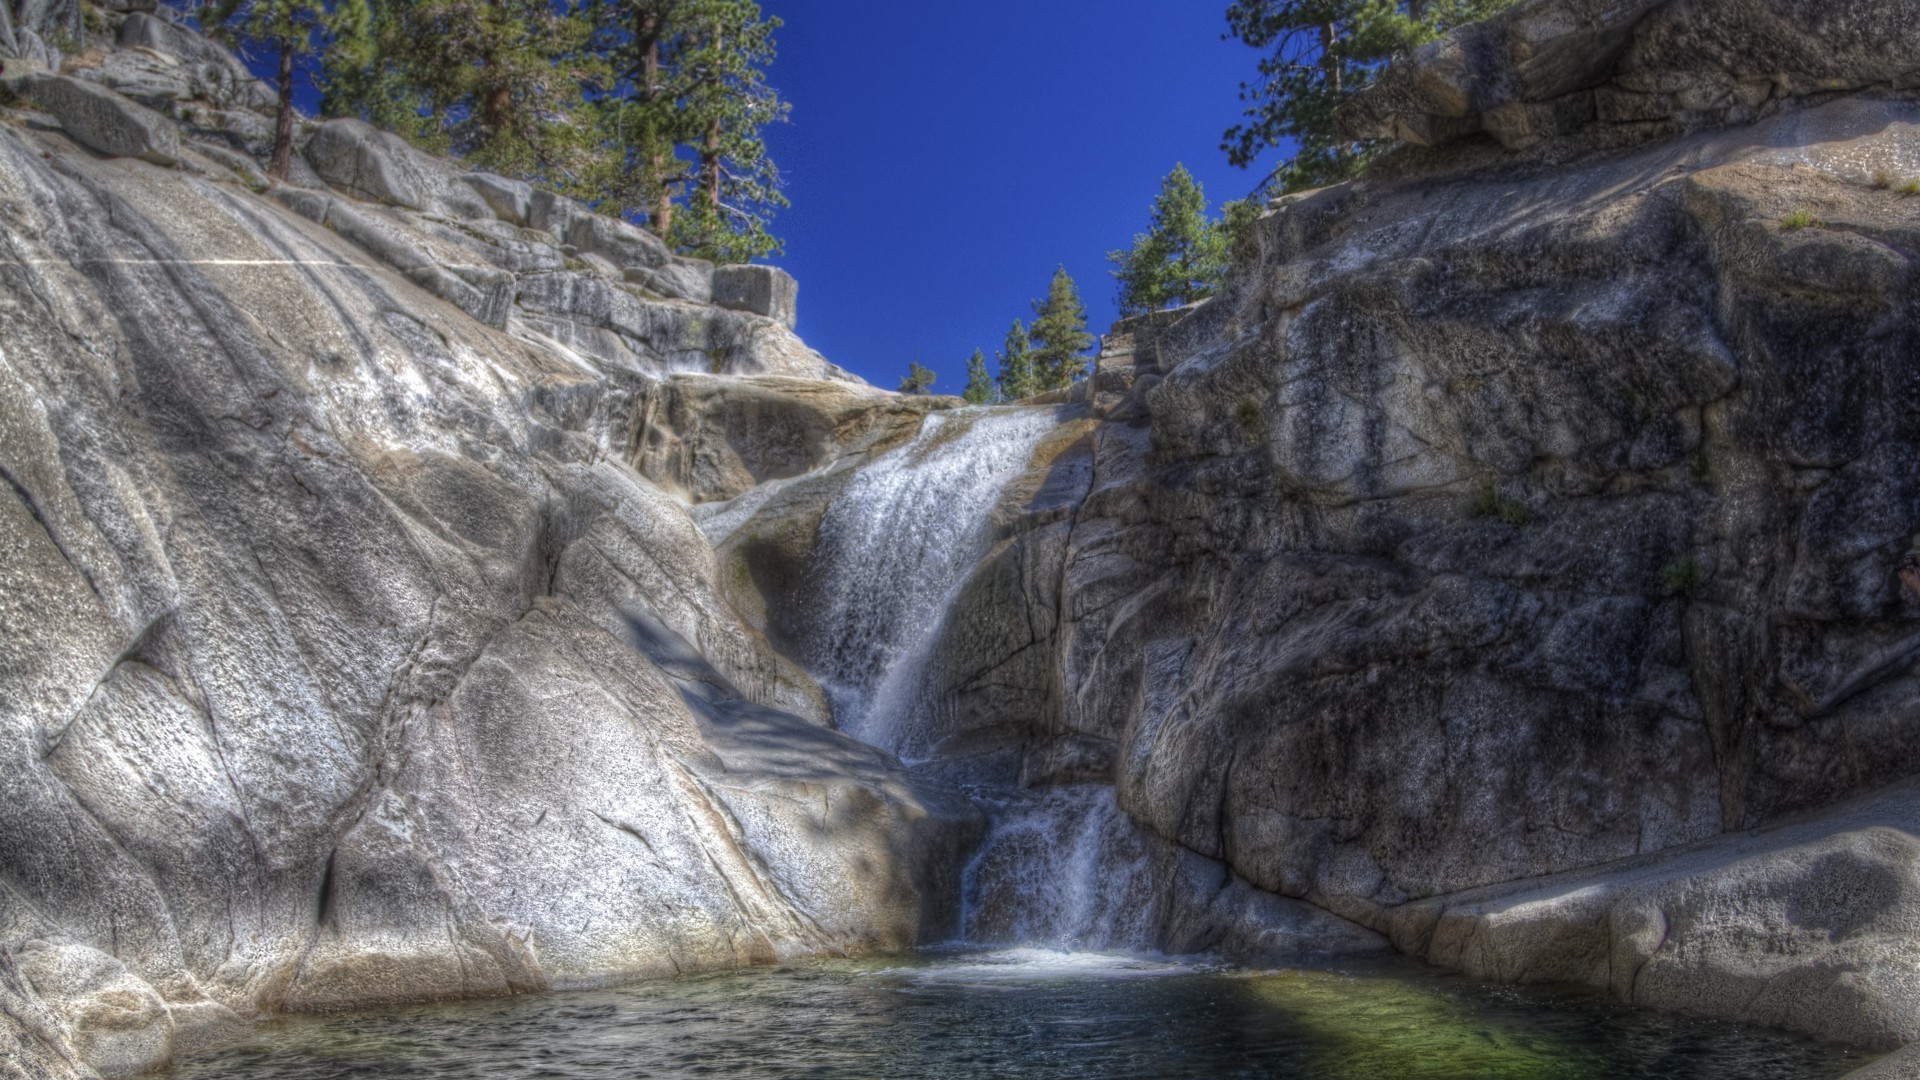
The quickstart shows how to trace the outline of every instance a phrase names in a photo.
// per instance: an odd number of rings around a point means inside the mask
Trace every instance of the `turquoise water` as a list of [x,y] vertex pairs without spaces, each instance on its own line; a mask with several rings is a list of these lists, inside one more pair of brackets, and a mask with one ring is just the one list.
[[1838,1077],[1870,1057],[1782,1033],[1619,1008],[1594,993],[1494,987],[1396,965],[1346,972],[1253,972],[1167,959],[1017,949],[942,953],[859,961],[827,961],[647,983],[619,989],[281,1020],[261,1026],[250,1042],[168,1071],[169,1080],[373,1078],[896,1077],[1281,1077],[1320,1080],[1461,1080],[1485,1078],[1638,1078],[1757,1080]]

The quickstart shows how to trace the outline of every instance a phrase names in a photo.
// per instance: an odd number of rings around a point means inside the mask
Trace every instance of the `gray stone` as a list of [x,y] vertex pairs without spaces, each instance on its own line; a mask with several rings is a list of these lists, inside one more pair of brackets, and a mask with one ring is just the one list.
[[704,304],[712,302],[712,282],[714,267],[706,261],[676,257],[661,267],[626,267],[623,272],[624,279],[662,296]]
[[176,164],[181,152],[179,133],[173,123],[161,115],[100,87],[65,76],[39,75],[22,84],[22,93],[57,117],[65,131],[79,144],[109,157],[135,157],[162,165]]
[[[645,375],[499,331],[421,296],[388,266],[482,290],[512,277],[472,255],[497,243],[483,228],[464,249],[419,215],[286,188],[271,201],[182,172],[41,151],[59,137],[0,125],[0,200],[32,308],[0,304],[0,438],[10,493],[0,506],[0,695],[10,704],[0,754],[11,763],[0,818],[10,871],[0,927],[0,1053],[33,1075],[81,1076],[151,1065],[234,1015],[578,986],[808,955],[897,948],[952,934],[956,874],[981,822],[965,799],[819,724],[820,689],[744,622],[721,593],[718,560],[684,507],[624,465],[633,398]],[[674,301],[678,319],[765,321]]]
[[46,67],[39,61],[15,57],[0,57],[0,87],[4,87],[10,91],[16,91],[28,80],[34,76],[46,73]]
[[[155,15],[134,11],[121,22],[117,38],[122,50],[147,50],[151,55],[146,58],[171,73],[169,77],[185,87],[184,97],[200,97],[219,107],[237,107],[270,114],[277,109],[277,96],[226,48],[189,29]],[[140,63],[137,56],[108,56],[109,64],[127,65]]]
[[1920,1039],[1920,788],[1906,785],[1783,827],[1572,874],[1405,905],[1386,916],[1386,926],[1401,950],[1476,977],[1515,982],[1583,982],[1610,989],[1619,1000],[1675,1011],[1733,1017],[1862,1046],[1884,1049]]
[[418,155],[398,136],[380,131],[358,119],[341,117],[318,125],[301,152],[320,179],[356,198],[419,211],[428,207],[431,181],[419,164]]
[[1848,1073],[1841,1080],[1920,1080],[1920,1045],[1915,1045],[1889,1055],[1872,1064]]
[[749,312],[774,319],[791,329],[797,322],[797,282],[785,272],[775,267],[752,265],[721,266],[713,272],[712,281],[713,302],[723,307]]
[[500,220],[519,225],[527,224],[531,208],[533,188],[523,181],[514,180],[483,172],[469,172],[459,178],[477,192]]
[[1342,129],[1355,138],[1389,137],[1420,146],[1443,145],[1484,130],[1510,150],[1568,153],[1640,142],[1704,128],[1749,123],[1799,102],[1839,92],[1920,86],[1920,25],[1902,0],[1861,0],[1838,6],[1817,0],[1643,0],[1598,4],[1585,0],[1529,0],[1483,23],[1466,25],[1393,64],[1385,75],[1340,111]]

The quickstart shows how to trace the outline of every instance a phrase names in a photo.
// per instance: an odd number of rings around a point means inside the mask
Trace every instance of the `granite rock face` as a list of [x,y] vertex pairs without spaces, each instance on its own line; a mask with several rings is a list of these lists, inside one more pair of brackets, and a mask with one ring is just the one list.
[[[968,782],[1046,788],[1111,783],[1131,820],[1264,897],[1296,897],[1388,934],[1402,950],[1488,978],[1593,982],[1633,1002],[1775,1024],[1881,1047],[1920,1037],[1912,888],[1917,822],[1902,795],[1868,796],[1920,773],[1920,597],[1903,593],[1895,573],[1920,527],[1920,432],[1909,404],[1920,387],[1920,220],[1899,184],[1920,177],[1920,101],[1866,60],[1855,29],[1886,13],[1867,3],[1813,20],[1841,74],[1816,95],[1796,76],[1773,108],[1677,120],[1623,140],[1558,138],[1565,165],[1471,138],[1398,163],[1380,178],[1280,200],[1243,243],[1222,296],[1117,328],[1086,391],[1092,411],[1067,414],[1000,498],[986,552],[951,600],[918,699],[919,748]],[[819,637],[822,514],[850,485],[831,469],[783,486],[716,530],[732,596],[778,647],[804,659]],[[1642,5],[1614,56],[1685,58],[1653,50],[1710,4]],[[1509,93],[1508,74],[1467,80],[1474,95]],[[1537,42],[1577,40],[1533,23]]]
[[1746,124],[1844,93],[1908,90],[1920,85],[1920,23],[1903,0],[1529,0],[1498,16],[1459,29],[1401,62],[1341,110],[1341,126],[1354,138],[1395,138],[1420,146],[1440,145],[1483,133],[1510,150],[1540,149],[1558,154],[1638,143],[1711,127]]
[[[679,368],[807,371],[856,387],[771,319],[627,291],[618,274],[572,261],[558,236],[501,220],[471,185],[462,221],[290,185],[264,198],[196,150],[176,169],[89,153],[59,133],[0,125],[0,700],[0,1054],[32,1076],[130,1075],[271,1011],[582,986],[818,953],[898,947],[952,932],[959,868],[981,825],[969,801],[820,724],[819,688],[748,625],[722,594],[717,558],[686,507],[629,468],[632,415],[662,374]],[[567,228],[600,251],[654,249],[573,217]]]
[[[1827,819],[1786,851],[1675,862],[1661,886],[1636,891],[1632,860],[1746,831],[1920,775],[1920,597],[1903,594],[1895,573],[1919,528],[1920,218],[1888,180],[1920,179],[1920,100],[1875,83],[1868,92],[1797,102],[1747,127],[1697,132],[1555,166],[1462,143],[1457,157],[1278,202],[1243,245],[1223,295],[1186,313],[1130,328],[1092,381],[1093,416],[1064,424],[1002,501],[993,544],[946,612],[923,700],[931,744],[970,776],[1031,785],[1112,783],[1133,820],[1268,892],[1302,899],[1385,932],[1410,951],[1496,977],[1589,979],[1632,999],[1888,1044],[1913,1038],[1910,820],[1877,803],[1882,820]],[[727,541],[756,568],[776,645],[811,640],[807,571],[820,520],[789,487]],[[1547,910],[1518,938],[1424,936],[1404,929],[1471,890],[1577,871],[1602,890]],[[1662,912],[1665,936],[1591,929],[1626,909]],[[1595,960],[1633,947],[1638,980]],[[1646,18],[1682,19],[1702,5],[1672,2]]]
[[178,129],[168,119],[117,94],[73,78],[54,75],[39,75],[28,80],[22,87],[23,94],[55,116],[68,134],[79,144],[109,157],[135,157],[160,165],[175,165],[181,154]]

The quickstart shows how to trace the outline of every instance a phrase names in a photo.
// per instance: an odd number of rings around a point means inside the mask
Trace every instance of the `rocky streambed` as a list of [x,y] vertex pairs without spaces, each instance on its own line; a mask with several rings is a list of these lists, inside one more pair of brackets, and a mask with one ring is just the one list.
[[[0,1062],[16,1076],[128,1075],[244,1038],[263,1017],[574,989],[944,943],[1221,957],[1241,966],[1357,972],[1398,952],[1485,981],[1586,987],[1574,1021],[1531,1024],[1560,1007],[1416,974],[1253,976],[1177,964],[1140,983],[1014,963],[1022,996],[996,999],[1003,959],[812,967],[364,1022],[394,1075],[428,1075],[474,1015],[574,1048],[597,1016],[613,1061],[684,1004],[716,1056],[796,995],[844,1003],[856,1047],[949,1009],[973,1054],[1020,1019],[1045,1042],[1105,1011],[1186,1012],[1191,1022],[1097,1051],[1126,1061],[1228,1032],[1220,1067],[1299,1068],[1390,1013],[1412,1030],[1481,1032],[1519,1075],[1625,1075],[1682,1059],[1709,1075],[1836,1071],[1920,1037],[1919,609],[1895,573],[1920,523],[1919,205],[1882,178],[1920,174],[1920,20],[1894,1],[1703,0],[1601,5],[1535,0],[1407,59],[1347,121],[1410,142],[1362,182],[1278,200],[1242,245],[1220,297],[1117,327],[1073,401],[987,410],[875,391],[795,337],[796,284],[771,268],[707,266],[557,196],[423,155],[354,121],[303,125],[293,182],[262,182],[260,90],[227,54],[159,14],[113,10],[83,29],[77,56],[46,47],[79,9],[22,0],[0,24]],[[331,1069],[343,1021],[298,1022],[200,1068]],[[1610,1013],[1602,1000],[1705,1019]]]

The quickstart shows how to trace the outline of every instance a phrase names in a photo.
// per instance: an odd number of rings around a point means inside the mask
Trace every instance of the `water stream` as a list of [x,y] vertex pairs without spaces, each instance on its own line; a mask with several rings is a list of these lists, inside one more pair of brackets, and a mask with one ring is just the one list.
[[813,651],[814,674],[834,701],[836,722],[844,732],[913,760],[931,752],[919,701],[927,660],[955,591],[992,542],[992,511],[1008,483],[1028,467],[1041,440],[1059,422],[1052,408],[1014,407],[930,415],[916,439],[863,468],[823,515],[816,561],[823,607],[814,620],[825,638]]
[[1320,1080],[1825,1080],[1860,1066],[1867,1057],[1776,1032],[1617,1008],[1593,992],[1502,989],[1398,966],[1359,972],[1239,972],[1201,963],[1035,949],[1015,949],[815,963],[652,982],[625,988],[275,1021],[258,1028],[248,1043],[174,1068],[168,1080],[335,1080],[340,1077],[625,1080],[636,1077],[819,1078],[1065,1078],[1230,1077]]
[[[1683,1078],[1741,1080],[1838,1077],[1869,1057],[1779,1032],[1620,1008],[1591,990],[1501,988],[1437,974],[1407,961],[1371,961],[1337,971],[1243,971],[1210,961],[1152,956],[1156,890],[1152,841],[1121,811],[1109,786],[1030,791],[979,788],[994,826],[964,875],[964,945],[905,957],[827,961],[652,982],[620,989],[282,1020],[260,1026],[245,1044],[173,1068],[172,1080],[320,1080],[348,1076],[391,1078],[548,1077],[566,1080],[642,1077],[1281,1077],[1323,1080],[1415,1080]],[[956,591],[993,541],[992,510],[1057,421],[1052,409],[983,409],[930,417],[917,439],[860,470],[824,515],[816,564],[821,604],[813,666],[845,731],[913,759],[931,753],[925,673]],[[722,535],[750,515],[757,502],[705,522]]]

